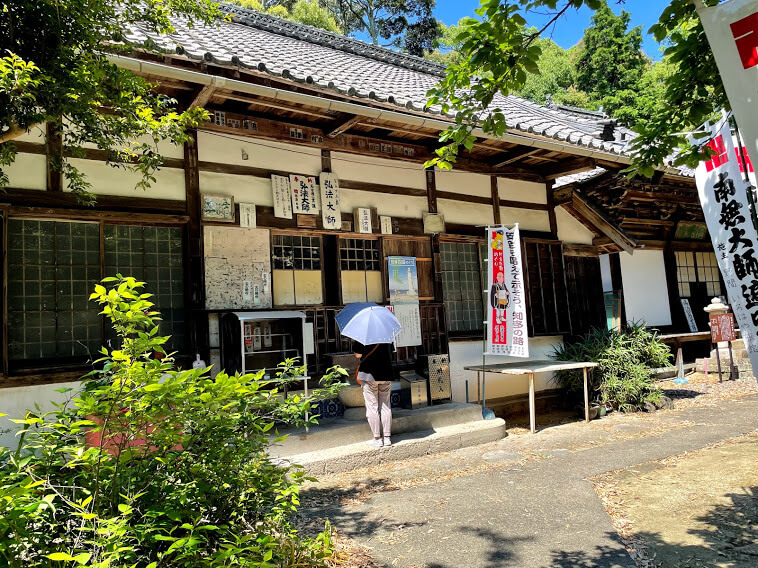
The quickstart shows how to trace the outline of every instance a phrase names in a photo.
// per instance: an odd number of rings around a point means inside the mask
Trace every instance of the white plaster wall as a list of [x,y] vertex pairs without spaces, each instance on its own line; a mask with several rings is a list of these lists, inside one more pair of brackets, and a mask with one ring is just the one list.
[[[477,401],[477,372],[463,370],[465,366],[482,365],[482,341],[450,341],[449,345],[452,398],[458,402],[466,402],[466,380],[468,380],[469,396],[470,401]],[[509,375],[487,374],[486,385],[486,398],[490,399],[528,393],[528,375]],[[529,338],[530,360],[541,360],[548,359],[555,346],[561,346],[563,341],[561,336]],[[555,388],[555,384],[551,382],[552,373],[537,373],[535,377],[535,387],[537,391]],[[510,362],[525,362],[522,358],[496,356],[487,355],[486,364],[494,364]]]
[[[159,142],[157,145],[158,153],[165,158],[171,158],[184,159],[184,154],[183,145],[179,144],[179,145],[174,144],[169,141],[164,140]],[[149,144],[150,146],[154,146],[154,143],[151,137],[147,136],[143,136],[133,141],[134,145],[145,143]],[[96,144],[86,143],[81,146],[85,148],[97,149],[99,148]]]
[[487,175],[477,174],[454,169],[450,171],[435,170],[435,181],[437,190],[491,198],[491,178]]
[[199,131],[198,136],[198,160],[270,169],[310,175],[318,175],[321,171],[320,149],[304,146],[281,143],[253,138],[239,137],[228,134],[219,135],[215,133]]
[[201,193],[217,193],[233,195],[236,203],[253,203],[257,205],[273,207],[272,185],[270,178],[263,178],[251,176],[217,173],[200,171],[199,176],[199,185]]
[[[493,208],[487,205],[440,199],[438,202],[438,212],[444,215],[446,223],[457,223],[483,227],[494,222]],[[484,235],[484,228],[482,228],[482,235]]]
[[501,222],[508,226],[518,223],[521,230],[527,230],[549,232],[550,228],[549,217],[547,211],[542,211],[505,207],[501,207]]
[[671,316],[664,262],[663,251],[635,251],[633,255],[624,253],[620,254],[625,309],[628,322],[643,322],[647,325],[671,325]]
[[[397,160],[393,160],[336,152],[332,152],[332,170],[342,180],[360,181],[400,187],[405,187],[426,190],[426,179],[424,170],[421,164]],[[382,195],[384,199],[395,196]]]
[[545,183],[528,182],[503,178],[498,178],[498,191],[500,199],[507,200],[513,200],[544,204],[547,204],[547,195]]
[[556,207],[556,213],[557,231],[559,240],[567,243],[578,244],[592,245],[594,234],[561,207]]
[[610,261],[610,254],[599,255],[602,283],[604,293],[605,292],[612,292],[613,290]]
[[[81,383],[78,381],[74,382],[61,383],[0,389],[0,412],[8,415],[0,418],[0,446],[15,449],[18,443],[18,437],[14,434],[22,427],[10,421],[12,419],[22,419],[28,410],[35,410],[35,404],[39,405],[43,412],[54,410],[52,402],[61,403],[70,399],[78,390]],[[70,387],[73,391],[65,393],[55,391]]]
[[46,190],[47,182],[46,157],[43,155],[20,153],[16,157],[14,163],[9,166],[3,166],[3,170],[8,176],[11,188],[17,189],[36,190]]
[[385,215],[408,218],[422,218],[423,212],[427,211],[427,202],[426,197],[414,197],[345,189],[341,187],[340,194],[340,205],[341,211],[351,213],[356,207],[371,207],[376,208],[379,215]]
[[[154,199],[185,200],[185,177],[184,170],[175,168],[162,168],[153,175],[156,179],[147,190],[137,189],[136,186],[141,177],[138,173],[119,168],[112,167],[104,162],[76,158],[69,161],[87,176],[87,180],[91,185],[90,189],[94,194]],[[64,191],[70,191],[68,184],[64,184]]]

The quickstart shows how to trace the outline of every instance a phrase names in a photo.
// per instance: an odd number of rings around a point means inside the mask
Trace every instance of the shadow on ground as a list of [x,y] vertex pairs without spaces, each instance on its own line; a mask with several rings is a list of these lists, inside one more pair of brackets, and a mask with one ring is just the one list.
[[[665,535],[649,533],[634,534],[631,540],[623,541],[616,532],[606,535],[619,546],[598,546],[591,550],[575,551],[555,548],[549,552],[547,563],[523,557],[517,550],[525,543],[534,539],[508,540],[503,534],[490,527],[461,526],[458,531],[461,536],[474,536],[484,542],[482,560],[466,568],[491,568],[539,566],[554,568],[614,568],[635,566],[634,558],[639,566],[655,565],[664,568],[703,568],[717,565],[722,568],[752,568],[758,565],[758,487],[749,487],[740,492],[727,495],[728,503],[716,507],[703,516],[693,519],[694,528],[686,530],[693,538],[692,544],[667,542]],[[301,496],[302,507],[298,522],[304,535],[321,530],[328,519],[341,535],[347,535],[359,543],[382,538],[404,529],[427,526],[427,522],[403,523],[401,516],[395,511],[386,518],[369,513],[367,508],[355,506],[375,493],[395,489],[387,479],[378,478],[357,482],[350,487],[305,489]],[[399,568],[460,568],[460,562],[435,560],[420,564],[393,564]],[[403,543],[394,544],[393,555],[403,558]],[[450,547],[456,546],[454,533],[448,542]],[[373,566],[386,566],[378,558]],[[630,546],[632,550],[631,557],[624,548]],[[648,564],[646,558],[654,559],[655,564]]]

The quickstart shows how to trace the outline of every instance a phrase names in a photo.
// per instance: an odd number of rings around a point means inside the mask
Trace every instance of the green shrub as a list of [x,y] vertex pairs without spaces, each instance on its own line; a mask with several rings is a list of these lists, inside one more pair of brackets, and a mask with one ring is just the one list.
[[[658,338],[656,332],[638,324],[634,324],[622,331],[595,328],[578,341],[555,349],[553,357],[561,361],[593,361],[600,364],[591,371],[589,382],[590,399],[603,404],[610,403],[614,408],[626,411],[643,409],[648,402],[655,404],[661,400],[662,392],[653,386],[654,378],[650,370],[670,365],[671,355],[669,348]],[[571,370],[556,373],[555,380],[558,385],[566,388],[571,392],[583,392],[583,375],[581,370]]]
[[164,352],[165,337],[158,336],[157,317],[147,294],[140,293],[143,283],[119,276],[105,280],[112,288],[97,286],[91,298],[102,305],[120,340],[117,348],[102,350],[101,369],[87,376],[86,388],[51,413],[27,413],[17,451],[0,450],[0,560],[13,567],[72,566],[157,568],[162,567],[233,566],[260,567],[320,566],[332,552],[331,532],[327,529],[314,540],[300,538],[287,520],[299,504],[297,489],[306,476],[300,468],[274,463],[267,454],[274,421],[301,422],[315,399],[335,397],[343,370],[334,368],[326,376],[324,386],[308,399],[291,397],[283,401],[278,387],[305,372],[290,360],[281,365],[277,380],[262,380],[262,373],[241,376],[222,373],[211,379],[209,369],[175,370],[171,355]]

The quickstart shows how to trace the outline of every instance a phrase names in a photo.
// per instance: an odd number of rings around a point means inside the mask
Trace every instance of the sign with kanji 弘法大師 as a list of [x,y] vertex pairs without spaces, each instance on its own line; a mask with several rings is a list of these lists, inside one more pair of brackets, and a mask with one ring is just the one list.
[[[731,0],[706,8],[701,0],[696,0],[694,4],[704,28],[713,53],[724,88],[746,146],[748,154],[754,158],[758,155],[758,108],[756,104],[756,96],[758,89],[758,3],[754,0]],[[730,157],[735,154],[732,150]]]
[[307,176],[296,174],[290,174],[290,187],[293,212],[301,214],[316,214],[319,210],[316,194],[316,180],[314,176]]
[[272,174],[271,177],[274,208],[275,218],[293,219],[292,204],[292,200],[290,190],[290,181],[288,177]]
[[750,182],[743,179],[734,150],[729,124],[727,118],[722,118],[710,131],[708,146],[716,153],[710,159],[699,164],[694,175],[705,218],[732,309],[742,332],[753,368],[758,370],[758,259],[758,235],[752,223],[747,191],[753,191]]
[[335,230],[341,229],[340,195],[339,182],[337,176],[332,173],[322,172],[319,178],[320,185],[322,223],[324,229]]
[[528,338],[519,229],[517,224],[511,229],[504,227],[487,227],[488,274],[487,283],[486,354],[520,357],[528,357]]

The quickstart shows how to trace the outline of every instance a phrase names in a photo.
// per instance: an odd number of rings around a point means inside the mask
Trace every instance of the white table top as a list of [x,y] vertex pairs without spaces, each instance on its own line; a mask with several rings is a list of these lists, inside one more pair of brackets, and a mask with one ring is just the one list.
[[553,361],[555,360],[530,360],[530,361],[496,364],[465,366],[463,370],[505,374],[526,374],[542,372],[558,371],[583,368],[590,368],[598,366],[598,362]]

